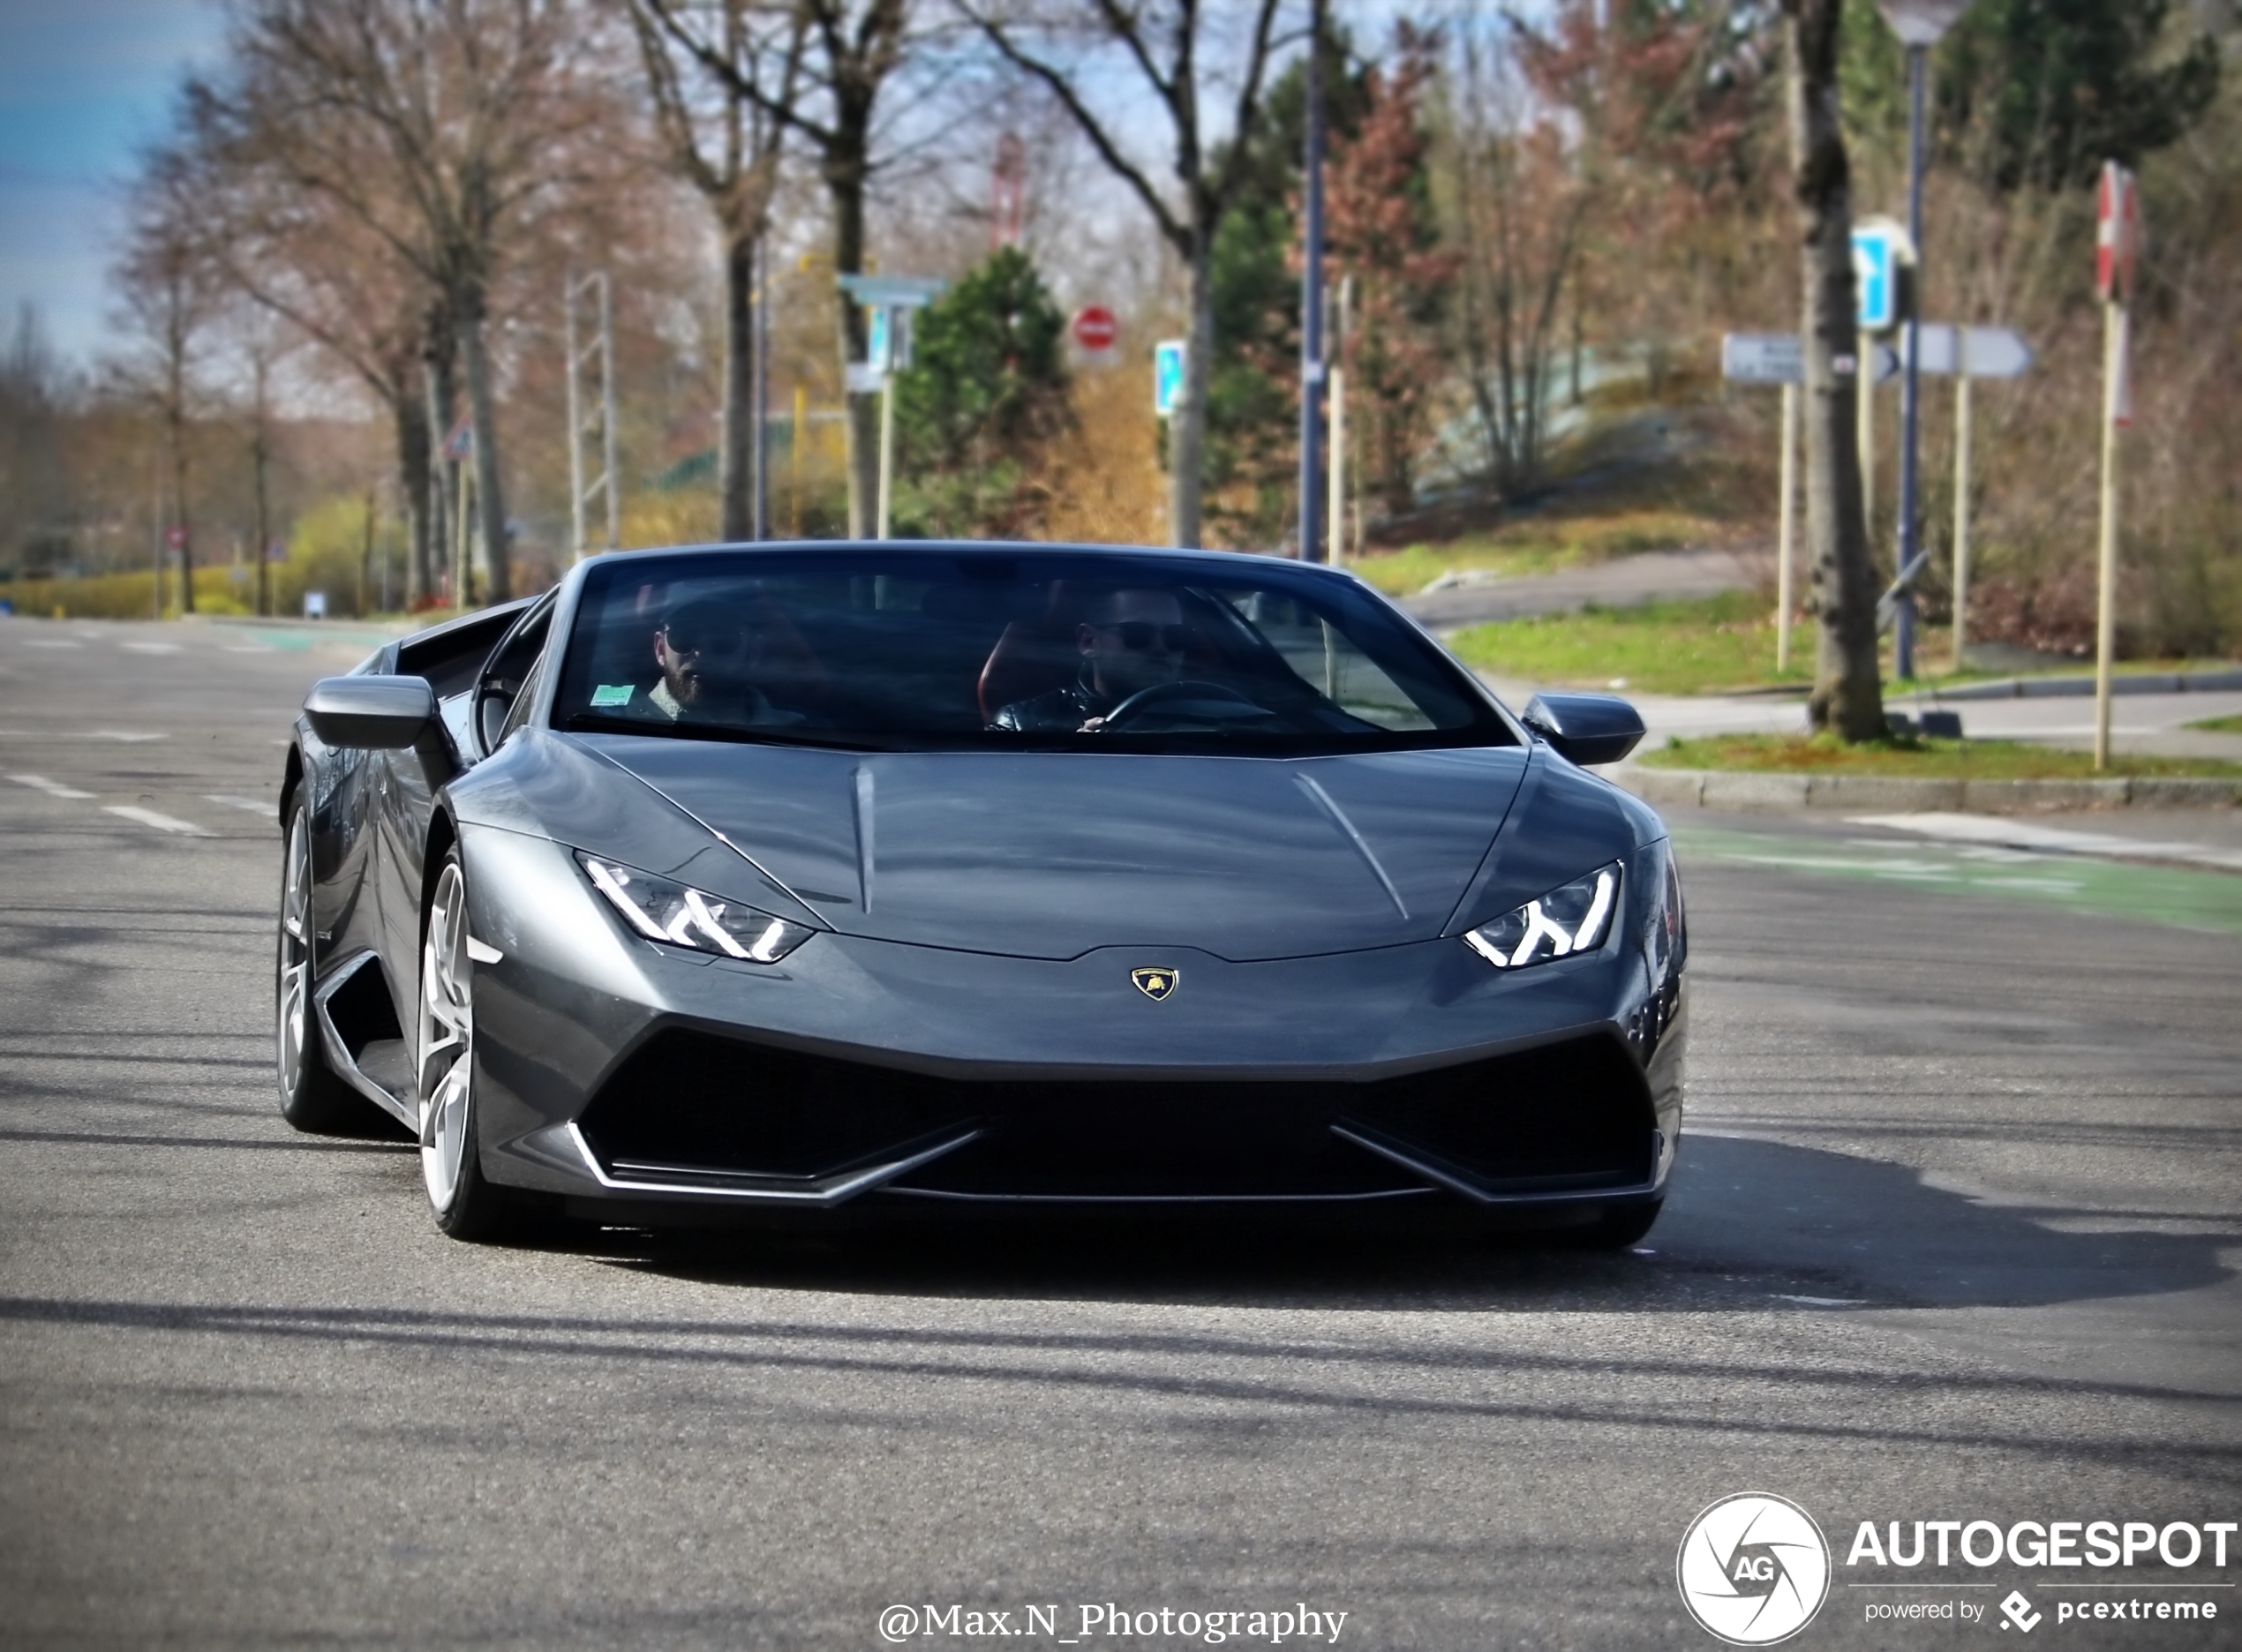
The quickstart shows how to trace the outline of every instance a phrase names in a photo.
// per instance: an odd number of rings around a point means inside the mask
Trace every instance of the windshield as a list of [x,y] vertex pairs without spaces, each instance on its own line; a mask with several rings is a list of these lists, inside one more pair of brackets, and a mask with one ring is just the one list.
[[1450,660],[1378,599],[1350,582],[1254,557],[842,547],[816,550],[694,552],[605,562],[588,570],[557,694],[555,726],[580,731],[892,749],[1041,747],[1283,754],[1512,743],[1512,732]]

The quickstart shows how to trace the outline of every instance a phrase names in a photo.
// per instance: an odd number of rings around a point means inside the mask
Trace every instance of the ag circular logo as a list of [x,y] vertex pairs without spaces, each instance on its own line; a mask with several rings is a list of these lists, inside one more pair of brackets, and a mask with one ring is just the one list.
[[1783,1497],[1743,1492],[1719,1500],[1697,1515],[1683,1536],[1677,1559],[1677,1581],[1685,1606],[1702,1628],[1730,1645],[1759,1647],[1787,1641],[1809,1624],[1827,1597],[1832,1566],[1830,1551],[1819,1527],[1803,1509]]

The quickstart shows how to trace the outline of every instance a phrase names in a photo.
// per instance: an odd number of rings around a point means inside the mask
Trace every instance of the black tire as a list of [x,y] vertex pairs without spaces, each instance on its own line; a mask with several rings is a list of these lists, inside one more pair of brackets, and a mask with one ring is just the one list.
[[311,908],[310,830],[306,810],[300,804],[290,810],[275,944],[275,1061],[282,1115],[296,1130],[320,1134],[356,1134],[367,1128],[372,1106],[331,1070],[327,1060],[312,1000],[316,983],[317,933]]
[[449,1236],[470,1243],[508,1242],[532,1236],[548,1223],[552,1201],[490,1182],[481,1172],[475,1090],[473,961],[468,951],[464,869],[455,845],[440,867],[425,899],[414,1044],[424,1185],[437,1228]]

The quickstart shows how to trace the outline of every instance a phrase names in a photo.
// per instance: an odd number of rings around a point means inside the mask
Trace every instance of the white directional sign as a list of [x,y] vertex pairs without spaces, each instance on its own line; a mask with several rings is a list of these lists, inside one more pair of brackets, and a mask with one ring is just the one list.
[[2005,379],[2020,376],[2031,369],[2035,357],[2025,339],[2012,329],[1983,327],[1957,327],[1950,324],[1923,323],[1917,327],[1919,371],[1929,375],[1951,375],[1966,369],[1967,377]]
[[1852,231],[1851,244],[1856,282],[1858,327],[1864,332],[1884,332],[1898,327],[1901,320],[1901,285],[1903,267],[1914,260],[1905,228],[1888,220],[1870,219],[1864,221]]
[[[1722,342],[1722,376],[1736,382],[1779,385],[1803,383],[1803,357],[1801,341],[1794,334],[1724,334]],[[1886,381],[1898,372],[1900,357],[1888,346],[1872,346],[1872,371],[1877,382]],[[1850,377],[1855,358],[1848,355],[1837,358],[1839,375]]]
[[926,305],[945,290],[947,282],[939,279],[860,274],[845,274],[838,278],[839,286],[860,304],[870,307],[912,308]]

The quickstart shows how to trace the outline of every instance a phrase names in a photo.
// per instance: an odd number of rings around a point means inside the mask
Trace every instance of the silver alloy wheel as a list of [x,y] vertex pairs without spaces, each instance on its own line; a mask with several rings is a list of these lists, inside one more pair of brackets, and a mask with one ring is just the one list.
[[443,867],[431,907],[422,963],[418,1048],[421,1153],[425,1181],[431,1204],[440,1215],[449,1212],[458,1194],[467,1150],[470,1108],[474,1032],[470,960],[467,950],[467,914],[463,875],[455,861]]
[[292,817],[285,863],[276,970],[276,1036],[278,1072],[283,1101],[292,1104],[304,1077],[305,1041],[309,1032],[309,1006],[312,957],[310,915],[311,868],[307,823],[303,812]]

